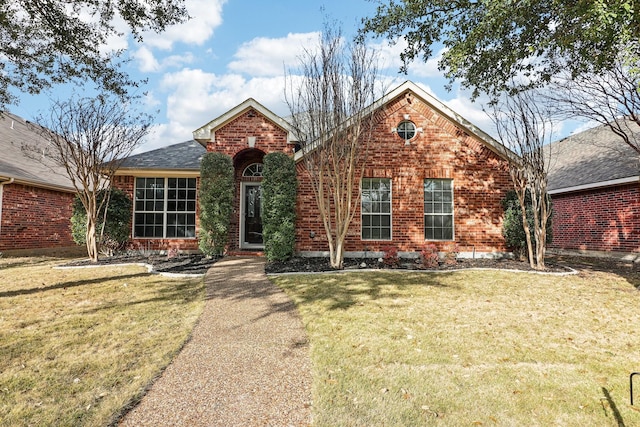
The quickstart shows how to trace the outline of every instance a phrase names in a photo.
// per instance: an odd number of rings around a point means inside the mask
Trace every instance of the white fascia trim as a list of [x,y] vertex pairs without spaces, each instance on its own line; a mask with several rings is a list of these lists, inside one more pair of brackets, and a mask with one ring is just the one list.
[[640,176],[634,176],[612,180],[598,182],[563,188],[548,191],[549,195],[559,194],[589,190],[598,188],[615,186],[633,183],[640,183]]
[[265,107],[253,98],[249,98],[240,104],[226,112],[217,118],[211,121],[193,132],[193,138],[206,147],[207,142],[215,142],[215,131],[245,112],[250,109],[254,109],[266,117],[288,133],[287,138],[288,142],[295,141],[295,137],[292,136],[293,130],[288,122]]

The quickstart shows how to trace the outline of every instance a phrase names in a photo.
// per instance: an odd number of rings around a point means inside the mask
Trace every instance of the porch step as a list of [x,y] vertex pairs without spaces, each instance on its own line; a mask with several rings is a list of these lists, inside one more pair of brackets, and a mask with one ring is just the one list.
[[230,256],[244,256],[259,257],[263,257],[265,252],[261,251],[249,250],[233,250],[235,251],[230,251],[225,255]]

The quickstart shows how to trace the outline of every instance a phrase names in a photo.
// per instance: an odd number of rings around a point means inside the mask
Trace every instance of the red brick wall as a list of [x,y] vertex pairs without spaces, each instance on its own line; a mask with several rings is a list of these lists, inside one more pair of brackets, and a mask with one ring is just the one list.
[[[361,225],[359,204],[346,241],[346,251],[379,251],[385,246],[391,244],[401,251],[417,251],[425,245],[424,228],[423,182],[425,178],[453,178],[454,190],[454,225],[455,243],[459,245],[461,251],[489,252],[506,250],[502,233],[503,211],[500,202],[512,185],[504,162],[483,144],[467,134],[424,104],[414,99],[410,103],[404,96],[387,105],[375,128],[364,173],[365,178],[392,178],[392,229],[393,241],[364,241],[360,239]],[[300,182],[298,198],[297,251],[327,251],[328,247],[321,219],[318,214],[313,191],[303,165],[298,164]],[[405,113],[423,131],[408,145],[390,130],[404,120]],[[453,242],[434,242],[440,251]],[[313,231],[315,238],[309,237]]]
[[58,248],[75,246],[70,232],[70,220],[72,213],[73,194],[18,184],[7,184],[2,186],[2,207],[0,229],[0,251],[11,250]]
[[636,184],[565,194],[553,195],[553,241],[550,247],[555,249],[600,251],[640,252],[640,186]]
[[[260,181],[260,178],[242,176],[244,169],[252,163],[261,163],[264,155],[273,152],[284,152],[293,155],[294,146],[287,143],[287,132],[282,129],[256,110],[250,109],[225,125],[215,131],[215,141],[208,144],[207,150],[227,154],[233,158],[235,171],[234,202],[233,214],[230,225],[229,250],[233,251],[239,249],[240,233],[240,227],[239,216],[241,211],[240,204],[241,182],[253,182]],[[253,147],[249,146],[248,137],[255,137],[255,143]]]
[[[176,249],[184,251],[198,251],[198,243],[196,239],[135,239],[131,238],[129,248],[133,250],[161,250]],[[112,182],[113,187],[123,190],[134,202],[134,196],[135,176],[115,176]],[[198,229],[199,223],[199,217],[196,211],[196,230]],[[163,176],[151,174],[150,177],[161,177]],[[133,227],[130,235],[133,236]],[[132,218],[132,228],[133,226],[133,216]],[[198,204],[196,208],[198,211]],[[198,183],[199,186],[199,178]]]

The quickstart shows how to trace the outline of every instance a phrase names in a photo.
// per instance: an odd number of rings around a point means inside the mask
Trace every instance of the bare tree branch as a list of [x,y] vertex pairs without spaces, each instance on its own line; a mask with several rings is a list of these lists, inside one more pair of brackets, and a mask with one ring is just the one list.
[[47,117],[40,115],[37,119],[38,125],[33,125],[49,144],[43,154],[38,147],[26,146],[22,149],[34,160],[41,161],[43,156],[56,165],[65,169],[87,213],[87,249],[89,257],[96,262],[98,258],[98,247],[96,233],[97,215],[104,209],[109,197],[97,198],[98,191],[109,189],[114,175],[123,160],[130,155],[148,133],[152,118],[145,114],[135,114],[132,104],[123,103],[120,98],[104,96],[93,98],[72,99],[54,102]]
[[289,74],[285,97],[292,116],[292,125],[301,141],[306,169],[309,176],[329,244],[330,261],[333,268],[343,268],[344,242],[360,196],[354,197],[354,188],[359,188],[359,183],[366,160],[375,111],[367,108],[375,100],[378,71],[376,55],[362,43],[348,43],[342,38],[340,30],[334,26],[326,25],[317,50],[306,50],[300,59],[302,77],[298,80]]

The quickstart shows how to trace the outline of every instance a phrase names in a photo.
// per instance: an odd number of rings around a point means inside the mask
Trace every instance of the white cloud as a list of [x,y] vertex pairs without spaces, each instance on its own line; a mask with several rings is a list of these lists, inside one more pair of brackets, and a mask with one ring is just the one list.
[[[270,77],[263,77],[248,79],[238,74],[228,74],[219,76],[199,69],[190,69],[186,68],[178,72],[166,74],[163,79],[160,86],[161,90],[167,93],[165,104],[166,108],[166,122],[155,127],[153,134],[148,137],[146,142],[138,151],[145,151],[191,139],[194,130],[223,114],[248,98],[253,98],[278,115],[286,116],[288,111],[284,98],[284,76]],[[155,102],[157,94],[152,94],[149,102]]]
[[152,51],[145,46],[141,46],[138,50],[134,51],[131,56],[137,62],[139,71],[146,73],[157,72],[170,67],[178,67],[193,62],[194,58],[192,54],[188,52],[182,55],[172,55],[164,57],[161,61],[158,61]]
[[202,45],[212,36],[214,29],[222,24],[222,8],[227,0],[185,0],[185,5],[189,14],[193,18],[184,23],[172,26],[166,29],[163,33],[159,34],[151,32],[147,32],[143,34],[144,42],[146,46],[166,50],[170,50],[174,44],[179,42],[187,44],[198,45]]
[[286,68],[297,65],[298,57],[303,53],[304,49],[308,49],[316,45],[318,41],[319,33],[315,32],[309,33],[299,33],[295,34],[289,33],[286,37],[280,38],[268,38],[260,37],[242,44],[234,56],[235,60],[230,63],[227,67],[232,71],[239,72],[255,76],[280,76],[284,74]]
[[[373,43],[369,46],[378,52],[380,57],[381,63],[380,68],[389,72],[398,72],[403,64],[400,55],[407,46],[407,42],[402,38],[395,43],[391,44],[384,40],[378,43]],[[435,56],[424,62],[419,58],[409,64],[408,73],[413,76],[421,78],[442,77],[443,73],[438,68],[438,64],[445,50],[444,48],[437,52]]]

